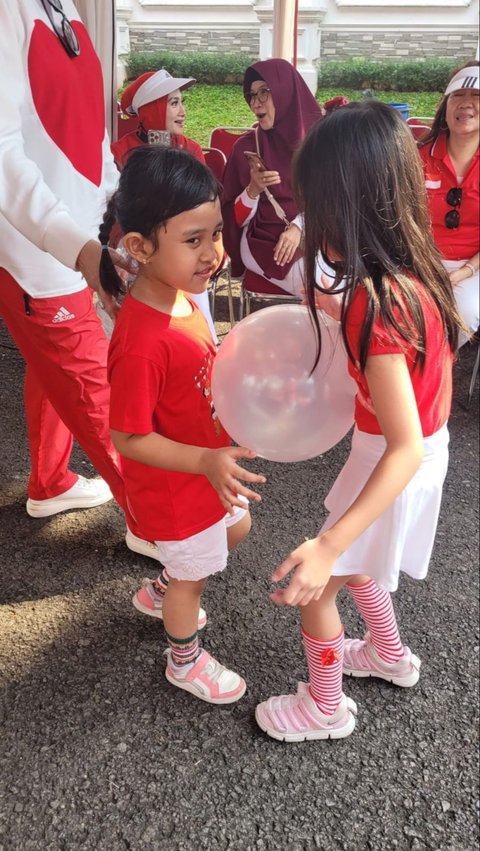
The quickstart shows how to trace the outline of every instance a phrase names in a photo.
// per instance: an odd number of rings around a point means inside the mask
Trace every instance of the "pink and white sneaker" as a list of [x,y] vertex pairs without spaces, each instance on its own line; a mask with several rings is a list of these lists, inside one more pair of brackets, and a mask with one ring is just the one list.
[[246,691],[246,683],[238,674],[225,668],[206,651],[203,649],[193,665],[183,666],[175,666],[171,659],[171,652],[168,648],[165,652],[167,659],[165,675],[170,683],[189,692],[200,699],[212,704],[226,704],[238,701]]
[[290,742],[300,742],[310,740],[343,738],[351,734],[355,728],[357,709],[355,702],[343,694],[340,704],[333,715],[326,715],[321,712],[312,697],[307,683],[299,682],[296,695],[285,695],[275,696],[257,706],[255,716],[257,723],[264,732],[271,737],[281,741]]
[[[155,580],[144,578],[142,581],[142,587],[136,592],[132,598],[132,603],[136,610],[143,614],[163,620],[163,599],[155,590]],[[207,616],[204,608],[199,608],[198,627],[199,630],[203,629],[207,622]]]
[[380,658],[373,645],[369,631],[363,640],[351,639],[345,639],[344,652],[343,673],[348,676],[361,677],[375,677],[385,680],[402,687],[412,687],[418,682],[421,663],[420,659],[412,653],[408,647],[404,646],[404,655],[400,660],[394,663],[388,663]]

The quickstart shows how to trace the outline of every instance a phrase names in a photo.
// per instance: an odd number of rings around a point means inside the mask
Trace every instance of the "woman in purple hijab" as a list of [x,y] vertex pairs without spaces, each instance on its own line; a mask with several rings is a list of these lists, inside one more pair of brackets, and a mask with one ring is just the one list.
[[[236,142],[229,157],[224,175],[222,209],[224,221],[224,244],[232,262],[232,271],[235,276],[241,275],[245,268],[264,276],[287,292],[299,295],[303,287],[303,261],[300,249],[303,224],[293,197],[291,178],[291,163],[293,154],[312,124],[322,116],[321,109],[297,70],[284,59],[271,59],[253,64],[246,71],[243,84],[244,96],[254,115],[258,125]],[[244,152],[258,153],[259,158],[247,157]]]

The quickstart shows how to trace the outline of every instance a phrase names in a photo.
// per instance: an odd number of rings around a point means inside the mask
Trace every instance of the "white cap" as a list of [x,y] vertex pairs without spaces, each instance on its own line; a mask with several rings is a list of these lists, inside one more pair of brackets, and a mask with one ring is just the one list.
[[464,89],[479,90],[480,88],[480,66],[469,66],[471,67],[464,68],[457,72],[449,82],[445,91],[445,96],[449,95],[453,92]]
[[184,89],[196,82],[195,78],[174,78],[164,69],[160,69],[143,83],[136,92],[132,100],[131,106],[127,110],[130,115],[138,115],[138,109],[149,103],[167,95],[174,91]]

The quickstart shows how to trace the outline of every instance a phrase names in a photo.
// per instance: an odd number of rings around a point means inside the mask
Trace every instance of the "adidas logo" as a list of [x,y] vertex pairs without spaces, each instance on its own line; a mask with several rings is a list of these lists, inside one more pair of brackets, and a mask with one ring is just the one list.
[[60,307],[58,311],[54,317],[51,322],[58,323],[70,320],[75,318],[74,314],[69,312],[66,308]]

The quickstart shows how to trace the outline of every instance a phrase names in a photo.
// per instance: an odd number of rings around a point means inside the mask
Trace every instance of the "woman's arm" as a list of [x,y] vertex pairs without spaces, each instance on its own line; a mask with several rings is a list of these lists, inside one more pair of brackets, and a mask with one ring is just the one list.
[[217,492],[222,503],[227,511],[233,514],[233,507],[245,505],[238,498],[239,494],[251,500],[261,501],[260,495],[239,483],[239,479],[252,483],[265,483],[265,477],[246,470],[237,463],[237,459],[244,458],[252,459],[256,457],[254,452],[242,447],[229,446],[216,449],[212,449],[179,443],[154,432],[144,435],[123,432],[111,429],[112,440],[117,451],[124,457],[154,467],[196,475],[205,475]]
[[453,286],[457,285],[463,281],[478,274],[480,265],[480,254],[478,251],[473,257],[460,268],[449,273],[450,280]]
[[423,455],[423,436],[414,393],[405,357],[401,354],[371,355],[367,360],[365,373],[374,409],[387,445],[384,453],[359,495],[339,520],[329,529],[314,539],[307,541],[290,554],[274,573],[272,578],[277,583],[294,570],[288,589],[274,591],[271,599],[278,604],[305,605],[313,599],[319,599],[331,575],[335,561],[394,501],[412,478],[420,465]]

